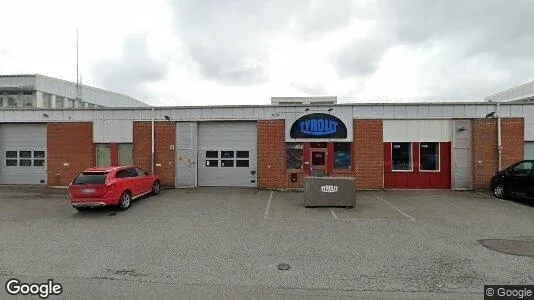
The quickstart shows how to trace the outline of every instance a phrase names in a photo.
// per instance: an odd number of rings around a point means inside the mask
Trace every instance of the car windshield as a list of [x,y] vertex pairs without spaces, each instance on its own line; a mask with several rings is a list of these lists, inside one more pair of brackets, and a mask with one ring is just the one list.
[[74,185],[93,184],[104,184],[107,176],[109,172],[83,172],[75,179],[73,183]]

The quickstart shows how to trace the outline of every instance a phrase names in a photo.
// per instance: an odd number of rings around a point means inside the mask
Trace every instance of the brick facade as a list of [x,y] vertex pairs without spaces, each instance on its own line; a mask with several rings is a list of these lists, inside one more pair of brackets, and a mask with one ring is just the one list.
[[[286,174],[286,158],[285,135],[285,120],[260,120],[257,124],[258,172],[257,176],[258,180],[258,187],[264,189],[277,189],[288,188],[288,181],[290,175]],[[295,188],[301,187],[295,184]]]
[[357,180],[356,184],[358,189],[383,189],[384,185],[384,167],[383,124],[383,120],[371,120],[357,119],[353,121],[354,130],[353,159]]
[[[154,170],[155,174],[159,175],[162,187],[175,187],[175,175],[176,171],[175,166],[175,149],[169,149],[176,144],[176,122],[158,121],[155,124],[155,165]],[[134,122],[133,127],[133,158],[134,164],[150,172],[151,156],[151,122]]]
[[[491,178],[498,169],[497,131],[497,119],[475,119],[473,123],[473,189],[480,190],[488,189],[489,182]],[[508,118],[501,119],[502,151],[502,169],[515,162],[522,160],[524,156],[524,122],[523,118]]]
[[47,123],[47,169],[48,185],[53,186],[68,186],[70,183],[79,172],[95,165],[95,151],[93,141],[93,124],[90,122],[76,122],[71,123]]

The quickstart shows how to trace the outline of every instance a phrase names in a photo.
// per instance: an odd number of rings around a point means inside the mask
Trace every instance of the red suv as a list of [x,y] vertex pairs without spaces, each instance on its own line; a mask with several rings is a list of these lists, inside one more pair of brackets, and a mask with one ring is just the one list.
[[150,175],[142,169],[134,166],[122,166],[120,167],[101,167],[88,169],[78,174],[69,186],[71,203],[79,211],[94,207],[111,206],[117,206],[122,210],[128,209],[131,205],[132,200],[148,194],[157,195],[160,191],[160,182],[158,176],[154,175]]

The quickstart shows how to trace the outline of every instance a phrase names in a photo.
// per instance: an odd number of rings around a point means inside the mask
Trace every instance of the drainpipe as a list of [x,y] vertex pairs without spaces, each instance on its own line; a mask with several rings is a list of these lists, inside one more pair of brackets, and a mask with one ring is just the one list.
[[502,171],[502,139],[501,126],[500,107],[500,103],[498,100],[497,105],[497,113],[496,111],[497,117],[497,140],[498,146],[497,144],[498,158],[498,171]]
[[155,115],[155,111],[154,107],[152,107],[151,126],[151,174],[154,174],[155,156],[155,132],[154,123]]

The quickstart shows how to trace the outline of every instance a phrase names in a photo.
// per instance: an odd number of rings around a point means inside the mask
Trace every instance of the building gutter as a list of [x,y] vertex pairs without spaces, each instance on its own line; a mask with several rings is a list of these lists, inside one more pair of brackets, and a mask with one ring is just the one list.
[[156,108],[152,107],[151,124],[151,174],[154,174],[155,158],[155,129],[154,125],[155,115],[155,109]]
[[498,161],[498,171],[502,171],[502,133],[501,126],[500,107],[500,101],[497,101],[497,108],[496,112],[497,116],[497,141]]

